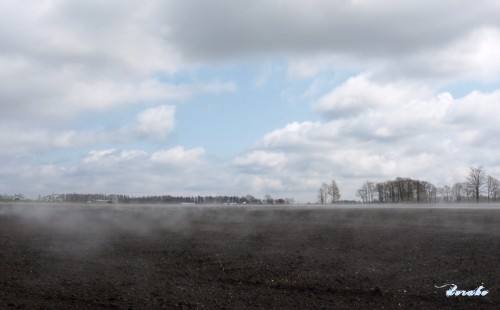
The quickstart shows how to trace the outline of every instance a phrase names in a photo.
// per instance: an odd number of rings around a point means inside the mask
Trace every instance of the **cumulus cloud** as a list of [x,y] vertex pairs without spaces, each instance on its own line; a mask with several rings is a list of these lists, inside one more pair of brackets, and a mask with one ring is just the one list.
[[[80,160],[75,162],[45,164],[34,158],[27,158],[10,159],[10,165],[0,167],[0,175],[11,178],[9,183],[0,180],[4,190],[16,192],[20,191],[35,197],[39,193],[46,193],[56,190],[60,192],[99,192],[133,194],[141,195],[146,194],[162,194],[189,193],[192,187],[202,187],[208,191],[215,186],[205,183],[213,180],[213,165],[205,156],[204,148],[186,149],[180,145],[172,148],[149,152],[138,149],[97,149],[87,152]],[[220,171],[221,178],[217,183],[221,190],[226,182]],[[209,173],[208,177],[199,177],[204,173]]]
[[340,87],[335,88],[329,93],[320,98],[315,105],[316,110],[330,118],[342,118],[358,114],[363,111],[376,110],[380,108],[395,107],[402,105],[409,104],[417,98],[421,98],[423,94],[430,92],[419,85],[400,82],[393,82],[382,84],[375,83],[369,79],[366,75],[362,75],[350,78]]
[[75,149],[100,144],[121,144],[144,140],[163,141],[168,137],[175,127],[175,106],[163,105],[156,107],[147,109],[139,113],[134,121],[131,121],[122,125],[118,128],[105,130],[103,129],[95,129],[79,130],[63,128],[64,129],[53,129],[22,123],[18,123],[12,120],[4,121],[0,126],[0,143],[9,147],[0,148],[0,157],[33,153],[43,153],[55,150]]
[[2,31],[0,35],[0,42],[5,48],[3,54],[45,65],[50,68],[64,67],[60,69],[80,68],[84,73],[94,71],[102,75],[118,77],[124,73],[147,76],[152,70],[174,70],[178,64],[175,60],[176,55],[165,42],[161,42],[159,35],[165,31],[155,16],[158,11],[158,0],[144,4],[126,0],[127,1],[108,1],[104,3],[97,1],[76,2],[68,1],[40,1],[36,3],[8,1],[2,3]]
[[143,157],[144,157],[148,154],[146,152],[139,150],[118,151],[115,149],[106,149],[102,150],[92,150],[84,157],[83,162],[85,164],[99,164],[97,165],[106,164],[114,164],[118,162],[128,161]]
[[100,143],[112,140],[111,135],[105,132],[89,131],[79,131],[71,129],[61,130],[54,130],[26,125],[22,126],[8,121],[0,125],[0,144],[4,146],[0,150],[0,157],[5,156],[21,155],[26,154],[50,151],[56,149],[58,150],[88,146],[95,143]]
[[60,122],[72,122],[83,112],[98,112],[107,113],[111,109],[127,104],[181,101],[196,93],[203,92],[215,93],[234,90],[237,86],[231,81],[199,81],[179,83],[170,82],[161,76],[170,76],[182,68],[180,53],[163,37],[169,27],[159,14],[163,9],[160,1],[151,1],[147,4],[128,1],[96,1],[75,2],[69,1],[41,1],[34,3],[9,1],[1,3],[0,14],[0,65],[0,104],[2,108],[0,119],[14,118],[25,121],[44,123],[58,116]]
[[139,136],[143,136],[147,137],[151,136],[155,137],[164,138],[169,132],[173,130],[175,126],[174,117],[175,111],[175,107],[171,106],[159,106],[159,107],[148,109],[142,112],[138,115],[136,124],[133,125],[133,129]]
[[[453,98],[448,92],[430,96],[428,92],[415,91],[414,84],[375,85],[364,77],[357,77],[347,81],[320,100],[319,104],[327,120],[323,122],[294,122],[268,133],[246,154],[241,155],[232,163],[242,168],[251,163],[250,168],[239,170],[253,179],[264,180],[272,176],[281,191],[301,192],[313,201],[315,191],[321,182],[336,179],[341,184],[343,197],[353,199],[356,190],[364,180],[380,181],[400,176],[424,179],[440,186],[464,180],[468,166],[483,165],[490,168],[490,174],[500,173],[497,156],[491,156],[500,152],[500,145],[495,138],[500,128],[494,118],[500,111],[498,105],[499,91],[487,93],[474,92],[462,98]],[[353,106],[346,118],[344,102]],[[269,163],[279,158],[279,163],[275,165],[263,163]],[[342,114],[330,117],[332,112]],[[366,88],[367,96],[361,92]],[[393,94],[394,98],[385,97]]]
[[236,87],[234,82],[223,82],[219,81],[177,84],[168,83],[155,78],[111,78],[84,74],[80,75],[79,69],[70,69],[48,68],[44,65],[34,64],[29,61],[24,61],[20,64],[4,59],[0,56],[0,64],[4,69],[0,75],[0,100],[3,112],[0,119],[14,118],[34,122],[46,122],[56,118],[61,122],[70,123],[83,112],[107,113],[111,109],[126,105],[165,102],[177,102],[185,100],[194,94],[202,92],[211,92],[215,93],[234,90]]
[[156,163],[166,165],[177,165],[181,164],[187,167],[196,167],[202,160],[204,153],[205,153],[204,149],[200,147],[189,150],[185,150],[183,146],[178,146],[168,150],[158,151],[151,155],[151,160]]
[[387,80],[402,77],[420,79],[432,79],[434,83],[437,81],[476,80],[491,81],[499,78],[500,62],[495,56],[500,47],[500,31],[498,27],[482,27],[480,22],[477,28],[472,29],[461,36],[451,41],[447,42],[441,48],[425,49],[397,59],[397,62],[388,62],[379,68],[377,72],[379,78]]
[[256,150],[248,154],[241,156],[236,157],[233,162],[235,166],[244,167],[248,167],[252,169],[256,169],[265,168],[261,172],[265,173],[267,169],[271,168],[276,169],[283,166],[285,164],[286,158],[283,154],[279,153],[275,153],[265,152],[260,150]]

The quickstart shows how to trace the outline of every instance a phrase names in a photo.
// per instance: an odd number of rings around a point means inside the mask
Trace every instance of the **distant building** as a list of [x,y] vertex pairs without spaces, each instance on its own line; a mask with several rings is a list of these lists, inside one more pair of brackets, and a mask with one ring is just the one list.
[[49,202],[62,202],[63,200],[60,196],[59,194],[52,194],[47,196],[46,196],[42,199]]

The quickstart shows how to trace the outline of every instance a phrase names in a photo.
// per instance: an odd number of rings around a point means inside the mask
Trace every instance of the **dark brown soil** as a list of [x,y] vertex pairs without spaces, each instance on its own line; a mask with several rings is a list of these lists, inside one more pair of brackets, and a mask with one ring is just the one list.
[[[500,309],[500,209],[385,208],[376,207],[328,209],[244,207],[194,207],[39,206],[17,205],[0,205],[0,309],[20,308],[55,309],[93,309],[106,308],[129,309],[248,309],[252,308],[273,309]],[[452,282],[462,289],[474,289],[483,284],[489,292],[485,297],[445,297],[446,289],[434,287]]]

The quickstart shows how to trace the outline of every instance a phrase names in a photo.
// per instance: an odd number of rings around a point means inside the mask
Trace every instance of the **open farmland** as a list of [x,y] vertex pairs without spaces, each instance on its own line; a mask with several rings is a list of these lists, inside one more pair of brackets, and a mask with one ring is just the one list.
[[[2,204],[0,210],[0,308],[94,309],[103,308],[133,309],[156,308],[203,309],[249,309],[253,308],[306,309],[498,309],[500,305],[500,209],[486,205],[456,206],[408,206],[398,207],[376,206],[321,208],[314,206],[275,207],[251,206],[173,206]],[[446,290],[434,287],[452,282],[462,289],[474,289],[483,284],[489,292],[485,297],[445,297]]]

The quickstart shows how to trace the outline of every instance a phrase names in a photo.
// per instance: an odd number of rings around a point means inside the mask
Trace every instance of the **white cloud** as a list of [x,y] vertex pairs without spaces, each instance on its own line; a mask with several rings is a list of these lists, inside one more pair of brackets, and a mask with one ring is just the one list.
[[214,181],[214,177],[219,178],[214,172],[215,168],[205,156],[204,148],[185,149],[179,146],[150,153],[139,149],[99,149],[91,150],[78,161],[61,163],[42,163],[36,158],[5,159],[11,165],[3,165],[0,169],[0,175],[9,179],[8,183],[0,181],[0,184],[6,192],[22,192],[34,198],[39,194],[55,192],[85,192],[120,193],[133,195],[156,194],[189,194],[195,187],[201,193],[212,189],[216,187],[212,194],[216,193],[227,184],[222,172],[217,172],[220,177],[214,184],[206,184]]
[[0,65],[5,68],[0,75],[0,100],[3,112],[0,119],[13,118],[35,122],[46,122],[56,118],[61,122],[71,123],[81,112],[107,112],[122,105],[141,104],[147,103],[152,104],[163,101],[175,102],[185,100],[193,94],[201,92],[220,92],[236,87],[228,82],[224,83],[220,82],[189,84],[171,84],[154,78],[114,77],[104,77],[99,74],[95,76],[82,72],[77,68],[62,69],[49,67],[26,60],[16,60],[12,61],[0,55]]
[[233,162],[236,166],[245,167],[249,167],[256,168],[254,167],[265,168],[271,168],[269,167],[278,168],[285,164],[286,158],[284,154],[280,153],[270,153],[262,151],[257,150],[245,155],[241,156],[235,158]]
[[[192,188],[201,184],[208,189],[213,187],[205,183],[211,177],[200,177],[211,170],[211,166],[205,157],[203,148],[186,149],[180,146],[171,148],[149,153],[142,150],[99,150],[91,151],[73,170],[78,171],[78,175],[74,180],[74,186],[83,186],[92,180],[108,192],[117,192],[129,194],[166,194],[189,193]],[[85,185],[95,190],[96,185]]]
[[203,161],[204,149],[200,147],[188,150],[185,150],[183,146],[178,146],[168,150],[158,151],[151,155],[151,160],[156,163],[160,164],[173,165],[182,165],[186,167],[195,167]]
[[84,157],[83,162],[85,164],[96,164],[100,165],[105,164],[114,164],[118,162],[129,161],[141,158],[144,158],[147,154],[145,151],[137,150],[119,151],[115,149],[106,149],[102,150],[92,150]]
[[378,84],[373,82],[365,75],[360,75],[349,79],[342,85],[334,89],[328,94],[319,99],[315,105],[316,109],[330,118],[342,118],[352,116],[362,112],[377,110],[381,108],[394,107],[408,104],[417,98],[421,98],[425,94],[430,92],[419,85],[400,82],[394,82],[383,84]]
[[32,122],[45,123],[56,117],[62,122],[72,123],[83,112],[97,112],[108,113],[110,109],[126,104],[147,103],[156,105],[160,102],[185,100],[195,93],[204,92],[218,93],[228,91],[234,91],[237,87],[233,81],[201,81],[178,83],[171,82],[161,77],[168,77],[184,67],[179,54],[164,37],[169,27],[163,20],[161,14],[163,5],[161,1],[151,1],[146,4],[133,1],[111,1],[104,3],[97,1],[76,2],[59,0],[34,2],[2,2],[0,13],[0,86],[0,105],[2,109],[1,119],[13,118]]
[[304,146],[309,146],[315,142],[315,138],[310,136],[310,132],[315,132],[315,130],[322,125],[317,122],[294,122],[285,126],[284,128],[275,130],[265,135],[257,145],[263,145],[267,147],[270,147],[282,149],[288,149],[289,147]]
[[[500,126],[495,118],[500,112],[498,91],[487,93],[474,92],[463,98],[455,99],[448,92],[430,96],[427,91],[416,91],[413,84],[382,85],[374,84],[362,76],[347,81],[325,97],[324,113],[328,114],[350,96],[355,98],[350,102],[367,102],[366,106],[359,106],[348,115],[344,114],[324,122],[295,122],[267,134],[249,152],[238,157],[234,163],[239,165],[250,164],[241,173],[250,179],[273,178],[283,191],[295,192],[311,201],[315,199],[315,192],[321,182],[336,178],[339,183],[344,197],[354,199],[354,193],[364,180],[382,181],[400,176],[427,180],[438,186],[464,180],[467,167],[481,165],[490,168],[489,173],[500,173],[500,162],[495,156],[500,150],[496,137],[500,131]],[[265,171],[253,169],[251,164],[258,167],[266,167]],[[271,164],[277,155],[281,156],[276,164]],[[259,162],[268,158],[267,165]],[[386,98],[393,94],[394,98]]]
[[0,150],[0,156],[8,156],[44,152],[54,150],[82,147],[111,140],[111,138],[107,133],[87,131],[78,131],[70,129],[62,130],[52,130],[34,127],[22,124],[21,126],[11,121],[7,121],[0,125],[0,144],[4,146]]
[[482,24],[478,24],[478,27],[471,29],[467,32],[453,40],[448,42],[442,46],[417,51],[405,57],[396,59],[394,62],[388,62],[380,68],[378,75],[385,79],[393,79],[396,77],[405,77],[421,79],[430,79],[447,81],[468,80],[472,80],[491,81],[499,78],[500,60],[496,57],[497,53],[500,49],[500,30],[498,26],[494,27],[481,27]]
[[175,107],[171,106],[159,106],[159,107],[148,109],[140,113],[137,118],[137,122],[134,126],[134,130],[139,136],[143,136],[148,137],[150,136],[162,138],[166,137],[167,134],[174,129],[175,125],[174,117],[175,111]]
[[164,105],[147,109],[138,114],[135,120],[125,124],[118,128],[105,130],[101,129],[94,129],[82,130],[68,129],[63,127],[50,129],[32,125],[22,122],[18,123],[13,120],[5,121],[0,126],[0,144],[7,146],[0,149],[0,156],[6,156],[19,155],[29,153],[44,153],[56,150],[75,149],[100,144],[123,144],[143,140],[147,140],[164,141],[175,128],[175,106]]

